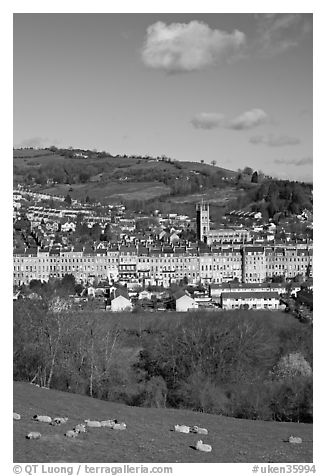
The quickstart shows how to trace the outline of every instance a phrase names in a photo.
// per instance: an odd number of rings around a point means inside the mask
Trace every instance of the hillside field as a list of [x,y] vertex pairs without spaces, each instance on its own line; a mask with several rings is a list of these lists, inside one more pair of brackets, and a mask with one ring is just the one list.
[[112,180],[107,182],[90,182],[86,184],[74,184],[70,185],[66,184],[58,184],[52,187],[44,187],[42,191],[51,195],[57,195],[66,196],[68,193],[72,199],[83,200],[88,196],[96,201],[100,201],[104,205],[108,203],[117,202],[121,202],[121,200],[152,200],[170,192],[170,188],[159,182],[119,182]]
[[[28,383],[13,382],[13,410],[21,414],[21,420],[13,422],[13,462],[37,463],[58,462],[64,463],[85,462],[102,463],[153,463],[237,463],[308,463],[313,461],[313,427],[309,424],[284,423],[244,420],[183,410],[132,407],[64,392],[39,388]],[[92,428],[85,434],[72,439],[65,438],[64,432],[86,419],[108,419],[113,418],[126,422],[128,428],[124,431],[117,431],[106,428]],[[207,428],[209,433],[205,436],[177,433],[171,430],[175,424],[196,425]],[[57,416],[67,416],[69,419],[66,425],[57,426],[31,421],[34,414]],[[199,439],[212,445],[212,453],[202,453],[192,448]],[[25,435],[31,431],[39,431],[42,435],[41,440],[26,440]],[[303,443],[298,445],[292,444],[285,441],[290,435],[302,437]]]
[[[69,193],[72,198],[82,200],[87,196],[104,203],[125,200],[129,201],[138,200],[148,201],[168,195],[172,192],[171,186],[175,178],[184,183],[200,177],[202,181],[219,172],[226,177],[232,177],[235,173],[226,169],[199,162],[178,162],[148,159],[141,157],[118,156],[114,157],[110,155],[104,157],[93,154],[87,158],[78,158],[61,155],[60,150],[56,153],[46,149],[40,150],[26,149],[28,150],[14,150],[13,171],[14,185],[27,181],[33,189],[56,195],[65,195]],[[46,183],[48,179],[53,179],[55,184],[50,186]],[[30,181],[34,179],[38,185]]]

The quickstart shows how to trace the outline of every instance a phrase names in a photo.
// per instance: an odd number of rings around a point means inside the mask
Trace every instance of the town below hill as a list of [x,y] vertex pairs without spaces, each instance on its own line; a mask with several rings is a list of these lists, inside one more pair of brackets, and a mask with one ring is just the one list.
[[177,162],[165,157],[114,157],[106,153],[51,148],[46,150],[23,149],[15,152],[14,165],[13,222],[14,346],[14,378],[51,388],[135,406],[186,409],[238,418],[311,423],[312,419],[313,203],[311,184],[275,180],[247,167],[243,171],[233,172],[218,168],[216,164]]

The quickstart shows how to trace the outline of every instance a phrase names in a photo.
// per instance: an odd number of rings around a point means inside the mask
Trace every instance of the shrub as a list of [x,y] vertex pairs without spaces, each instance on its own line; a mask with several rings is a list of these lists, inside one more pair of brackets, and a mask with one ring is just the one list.
[[256,384],[235,385],[229,388],[229,403],[227,411],[227,415],[237,418],[271,420],[272,418],[272,411],[270,408],[270,392],[267,386],[263,384],[255,383]]
[[275,382],[272,386],[273,393],[270,406],[273,419],[279,421],[290,421],[311,423],[313,419],[313,393],[312,378],[301,378],[303,377],[281,382]]
[[210,380],[204,373],[196,371],[185,381],[181,382],[176,392],[180,406],[196,411],[208,413],[221,414],[225,414],[227,411],[228,403],[229,401],[223,389]]
[[310,365],[304,358],[301,353],[290,353],[290,354],[283,356],[277,364],[273,369],[271,373],[272,378],[276,380],[283,380],[302,376],[303,377],[310,377],[312,374],[312,369]]
[[143,393],[143,400],[142,405],[145,406],[160,408],[162,407],[164,408],[166,407],[167,391],[167,386],[165,380],[161,377],[157,376],[152,378],[146,383],[144,392]]

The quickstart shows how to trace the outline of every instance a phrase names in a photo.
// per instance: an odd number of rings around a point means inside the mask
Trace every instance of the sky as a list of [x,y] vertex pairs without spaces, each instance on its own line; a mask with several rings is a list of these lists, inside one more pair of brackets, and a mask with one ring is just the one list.
[[116,154],[166,155],[177,160],[215,162],[219,166],[233,170],[248,166],[276,177],[312,181],[313,65],[313,14],[285,13],[256,14],[188,13],[173,14],[113,13],[15,13],[13,24],[13,62],[14,132],[13,142],[15,147],[69,146],[107,151]]

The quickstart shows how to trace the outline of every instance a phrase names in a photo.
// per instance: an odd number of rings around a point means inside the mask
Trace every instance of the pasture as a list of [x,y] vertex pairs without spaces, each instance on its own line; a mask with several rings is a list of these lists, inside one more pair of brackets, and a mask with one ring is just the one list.
[[157,198],[170,192],[170,188],[158,182],[122,182],[111,180],[112,181],[91,182],[84,184],[57,184],[54,186],[44,188],[43,191],[50,194],[54,195],[58,194],[63,196],[70,195],[72,199],[83,200],[88,196],[96,201],[100,201],[104,205],[114,202],[120,202],[123,200],[148,200]]
[[[39,388],[25,382],[13,382],[13,410],[21,414],[21,420],[13,422],[13,462],[18,463],[72,463],[76,462],[111,463],[272,463],[312,463],[313,453],[313,426],[308,424],[282,423],[244,420],[183,410],[155,408],[138,408],[59,391]],[[123,431],[115,431],[108,428],[92,428],[86,433],[71,439],[65,437],[64,432],[86,419],[100,420],[114,418],[127,423],[127,429]],[[198,435],[177,433],[172,430],[175,424],[195,425],[208,428],[208,435],[203,437]],[[66,416],[70,419],[66,424],[58,426],[32,421],[34,414],[53,416]],[[194,446],[199,439],[212,446],[212,453],[202,453],[195,450]],[[39,431],[43,436],[38,440],[28,440],[24,437],[31,431]],[[286,441],[290,435],[302,437],[303,443],[298,445],[291,444]]]

